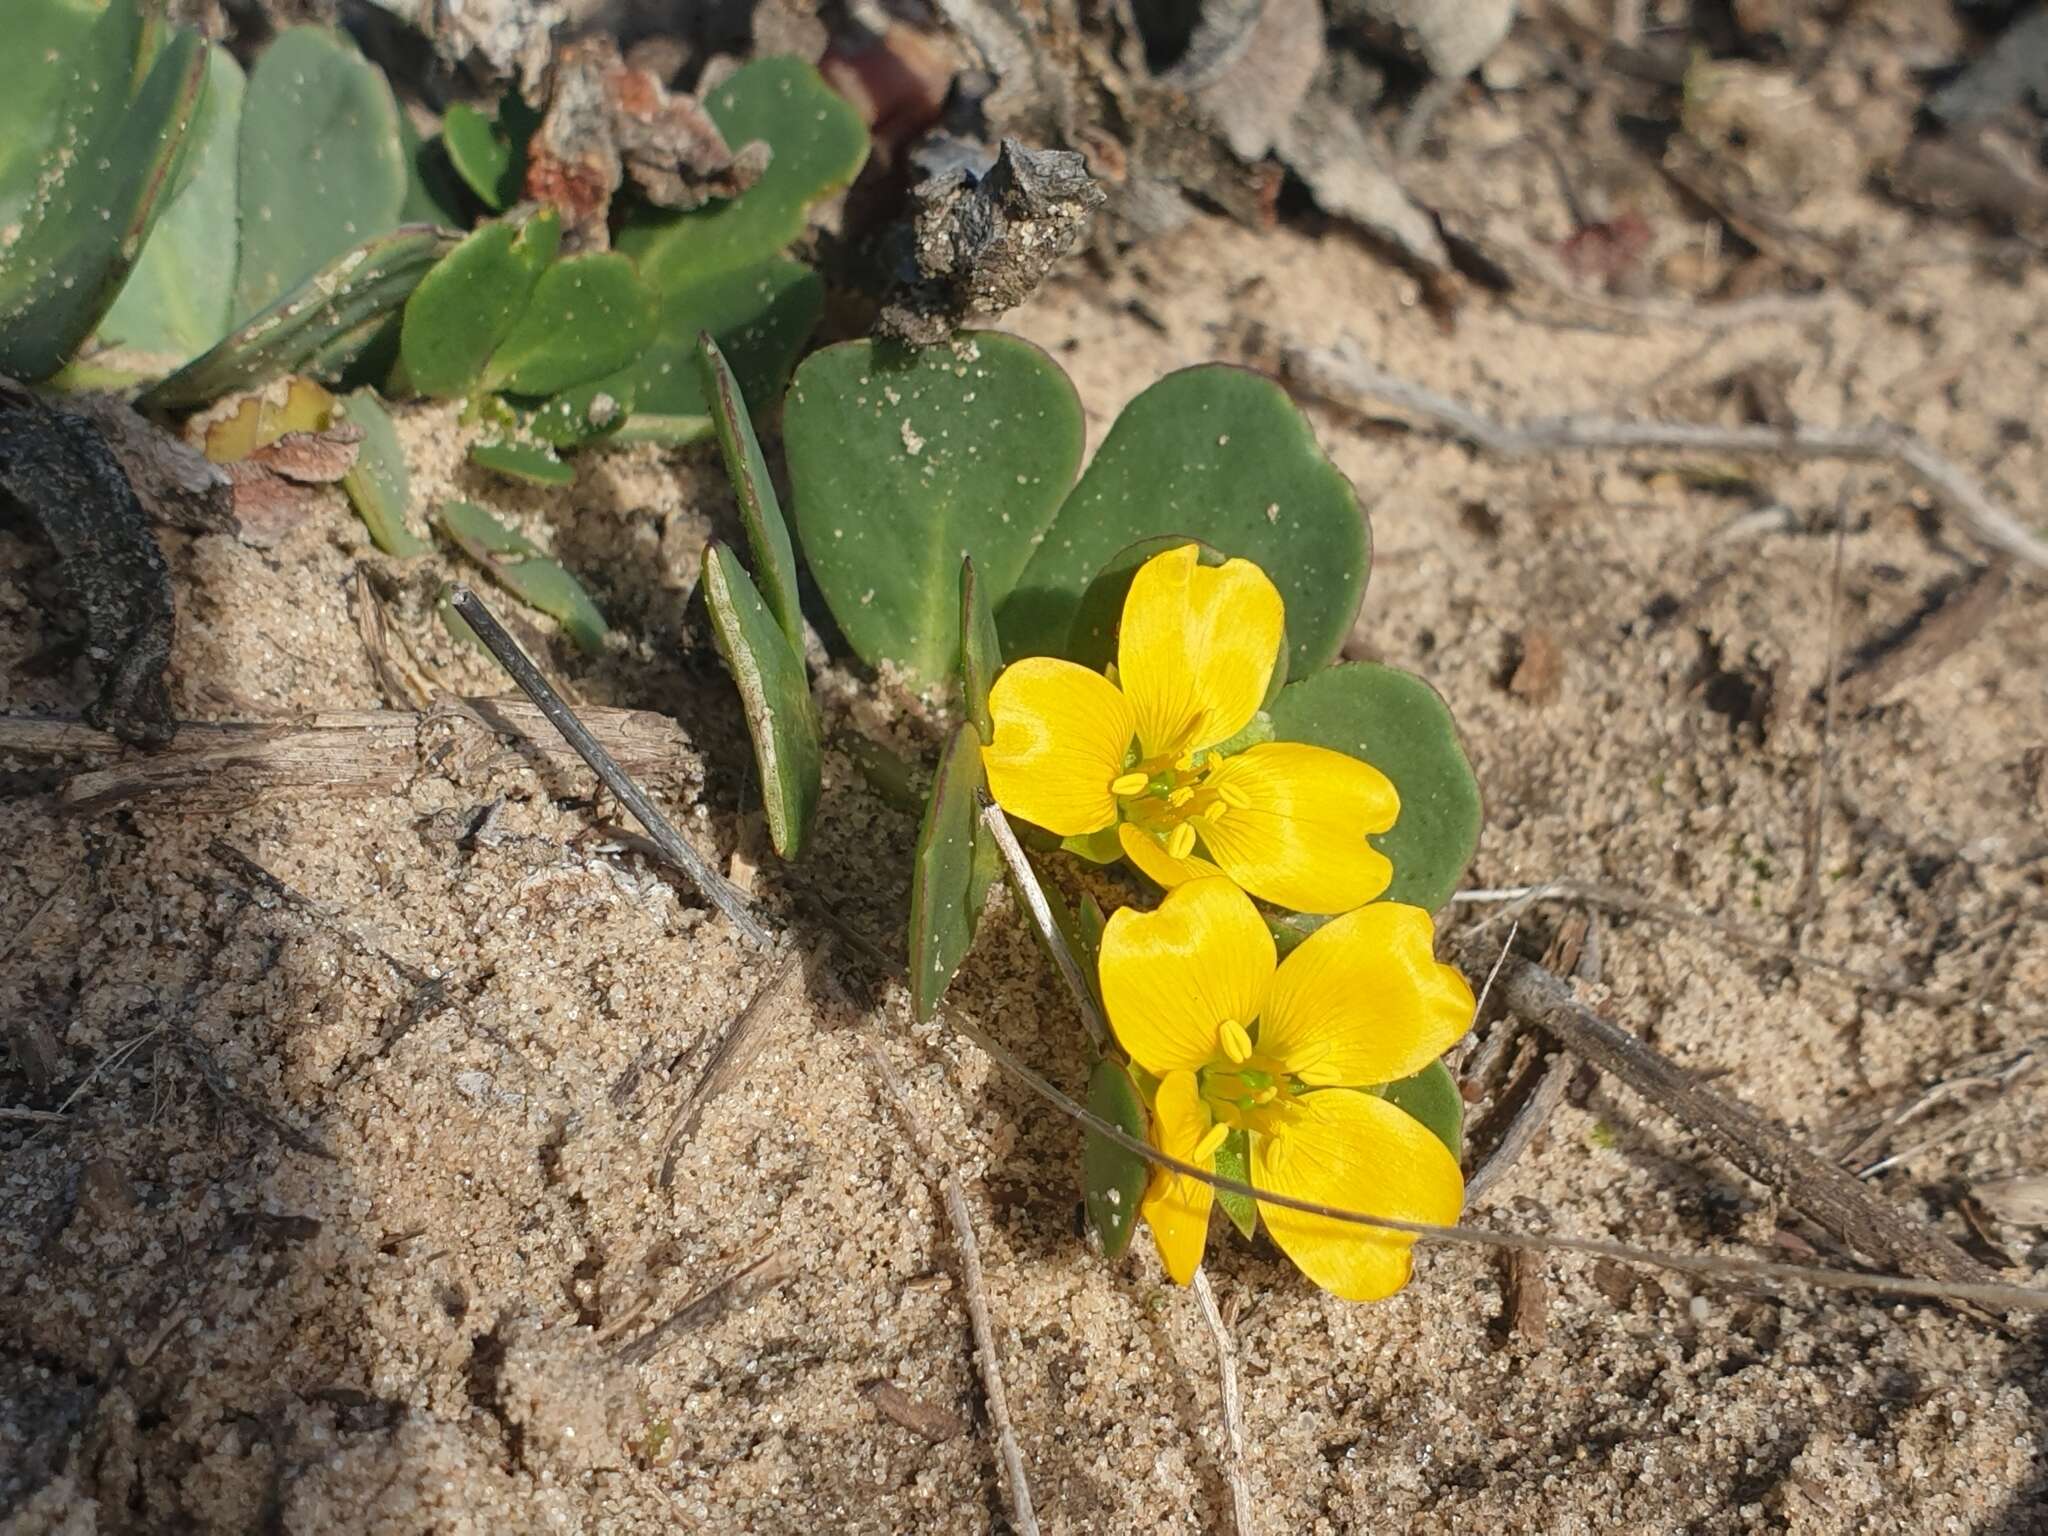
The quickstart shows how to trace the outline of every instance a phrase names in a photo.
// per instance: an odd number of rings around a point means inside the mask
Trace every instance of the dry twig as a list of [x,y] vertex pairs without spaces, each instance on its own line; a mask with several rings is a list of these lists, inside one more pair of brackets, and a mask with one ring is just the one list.
[[1909,1218],[1867,1190],[1839,1164],[1808,1149],[1749,1108],[1706,1087],[1696,1074],[1662,1056],[1635,1036],[1578,1003],[1569,984],[1533,962],[1511,956],[1501,978],[1501,992],[1508,1006],[1530,1023],[1545,1029],[1575,1054],[1655,1104],[1722,1155],[1858,1251],[1908,1273],[1942,1281],[1976,1283],[1990,1279],[1988,1272],[1944,1235]]
[[[70,720],[0,715],[0,752],[39,756],[122,754],[119,762],[75,774],[61,788],[57,802],[70,813],[90,815],[156,796],[175,795],[186,810],[239,806],[261,796],[298,793],[333,799],[398,790],[417,774],[429,732],[445,718],[443,711],[323,711],[304,716],[256,722],[179,722],[174,744],[156,753],[132,753],[112,735]],[[588,728],[620,761],[652,775],[672,766],[689,744],[675,721],[646,710],[593,709],[585,712]],[[541,710],[521,698],[459,700],[447,706],[514,744],[514,749],[559,769],[579,758],[548,729]]]
[[995,1343],[976,1235],[959,1177],[943,1162],[911,1105],[902,1083],[880,1049],[870,1042],[867,1052],[914,1147],[932,1168],[943,1168],[943,1200],[961,1260],[963,1290],[979,1361],[986,1401],[1008,1487],[1014,1525],[1023,1536],[1037,1536],[1038,1529],[1023,1460],[1011,1421]]
[[1773,454],[1794,458],[1894,462],[1913,474],[1982,545],[2048,570],[2048,539],[2043,539],[1916,433],[1888,423],[1853,428],[1736,426],[1570,416],[1508,425],[1375,367],[1348,342],[1335,349],[1290,348],[1284,355],[1284,372],[1295,384],[1353,409],[1372,402],[1427,418],[1461,439],[1495,456],[1509,458],[1574,449]]
[[635,1366],[647,1363],[663,1343],[679,1334],[710,1326],[732,1309],[746,1304],[795,1274],[800,1264],[788,1250],[772,1250],[714,1284],[654,1327],[618,1348],[616,1356],[621,1362]]
[[768,1005],[781,994],[790,977],[804,975],[797,949],[785,950],[774,971],[717,1039],[693,1088],[673,1119],[663,1139],[663,1157],[658,1177],[659,1187],[668,1188],[673,1181],[675,1165],[683,1147],[694,1134],[708,1105],[740,1080],[768,1041],[769,1026],[780,1014]]

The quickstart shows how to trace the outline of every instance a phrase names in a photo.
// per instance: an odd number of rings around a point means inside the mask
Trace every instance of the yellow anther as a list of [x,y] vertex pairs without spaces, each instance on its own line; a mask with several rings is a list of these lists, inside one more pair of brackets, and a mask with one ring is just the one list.
[[1183,860],[1189,857],[1195,846],[1195,830],[1191,824],[1183,822],[1173,828],[1167,839],[1166,851],[1171,858]]
[[1212,824],[1220,822],[1227,813],[1229,808],[1220,801],[1214,801],[1202,810],[1201,814],[1203,818]]
[[1175,771],[1182,773],[1192,772],[1194,765],[1193,753],[1185,753],[1178,757],[1174,763]]
[[1252,1042],[1244,1026],[1235,1020],[1225,1019],[1218,1028],[1220,1050],[1232,1064],[1241,1064],[1250,1059],[1252,1052]]
[[1119,797],[1129,797],[1143,792],[1149,784],[1149,777],[1141,772],[1130,772],[1113,779],[1109,787],[1112,795]]
[[1220,1148],[1227,1138],[1229,1131],[1227,1126],[1219,1122],[1212,1125],[1195,1147],[1190,1155],[1189,1161],[1199,1164],[1208,1162]]
[[1227,782],[1212,785],[1215,794],[1223,804],[1233,809],[1243,810],[1251,807],[1251,798],[1240,788]]
[[1272,1102],[1278,1097],[1279,1089],[1277,1085],[1269,1085],[1253,1093],[1252,1100],[1253,1105],[1264,1105]]

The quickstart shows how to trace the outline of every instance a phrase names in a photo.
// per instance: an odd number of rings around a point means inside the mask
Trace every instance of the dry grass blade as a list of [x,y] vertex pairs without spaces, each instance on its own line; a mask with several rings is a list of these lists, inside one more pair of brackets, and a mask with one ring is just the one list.
[[780,996],[789,980],[804,973],[796,950],[785,951],[772,973],[717,1039],[690,1094],[678,1110],[663,1140],[663,1156],[658,1178],[660,1188],[672,1185],[676,1160],[698,1126],[707,1106],[741,1079],[767,1042],[769,1027],[779,1016],[779,1010],[771,1006]]
[[1217,1350],[1225,1435],[1222,1465],[1232,1502],[1233,1528],[1237,1536],[1253,1536],[1254,1526],[1245,1451],[1245,1437],[1237,1368],[1236,1350],[1205,1269],[1198,1266],[1191,1285],[1201,1314]]
[[637,1366],[649,1362],[662,1344],[680,1334],[708,1327],[734,1308],[742,1306],[794,1275],[800,1267],[795,1256],[787,1250],[773,1250],[743,1266],[688,1302],[675,1313],[617,1350],[617,1358],[624,1363]]
[[1021,1452],[1010,1417],[988,1303],[978,1243],[959,1177],[943,1164],[922,1123],[917,1119],[900,1079],[879,1048],[871,1043],[867,1051],[904,1131],[925,1161],[935,1170],[943,1168],[943,1201],[961,1262],[962,1284],[988,1407],[1016,1529],[1025,1536],[1036,1536],[1039,1530]]

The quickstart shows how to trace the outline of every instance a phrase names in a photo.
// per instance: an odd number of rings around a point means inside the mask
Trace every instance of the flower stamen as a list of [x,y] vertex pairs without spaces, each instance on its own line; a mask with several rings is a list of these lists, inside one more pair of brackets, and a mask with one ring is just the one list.
[[1186,860],[1193,851],[1195,842],[1195,828],[1184,820],[1173,827],[1166,840],[1166,851],[1171,858],[1178,860]]
[[1231,1063],[1240,1065],[1248,1061],[1252,1054],[1252,1043],[1249,1035],[1243,1024],[1226,1018],[1218,1027],[1220,1050]]
[[1112,795],[1121,798],[1125,798],[1143,793],[1152,781],[1146,773],[1133,771],[1113,779],[1109,787]]

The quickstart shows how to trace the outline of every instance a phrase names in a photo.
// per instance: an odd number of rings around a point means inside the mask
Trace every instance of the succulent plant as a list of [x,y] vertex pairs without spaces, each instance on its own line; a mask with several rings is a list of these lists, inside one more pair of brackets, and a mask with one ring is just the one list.
[[199,112],[208,78],[207,47],[197,34],[179,28],[162,37],[139,0],[112,0],[96,14],[60,0],[21,0],[10,9],[8,45],[0,51],[0,241],[0,373],[31,380],[49,377],[69,363],[116,299],[172,186],[188,131]]
[[507,527],[482,507],[463,501],[448,501],[438,510],[437,525],[469,558],[515,596],[556,619],[577,647],[590,654],[602,649],[607,625],[582,586],[564,567],[517,531]]

